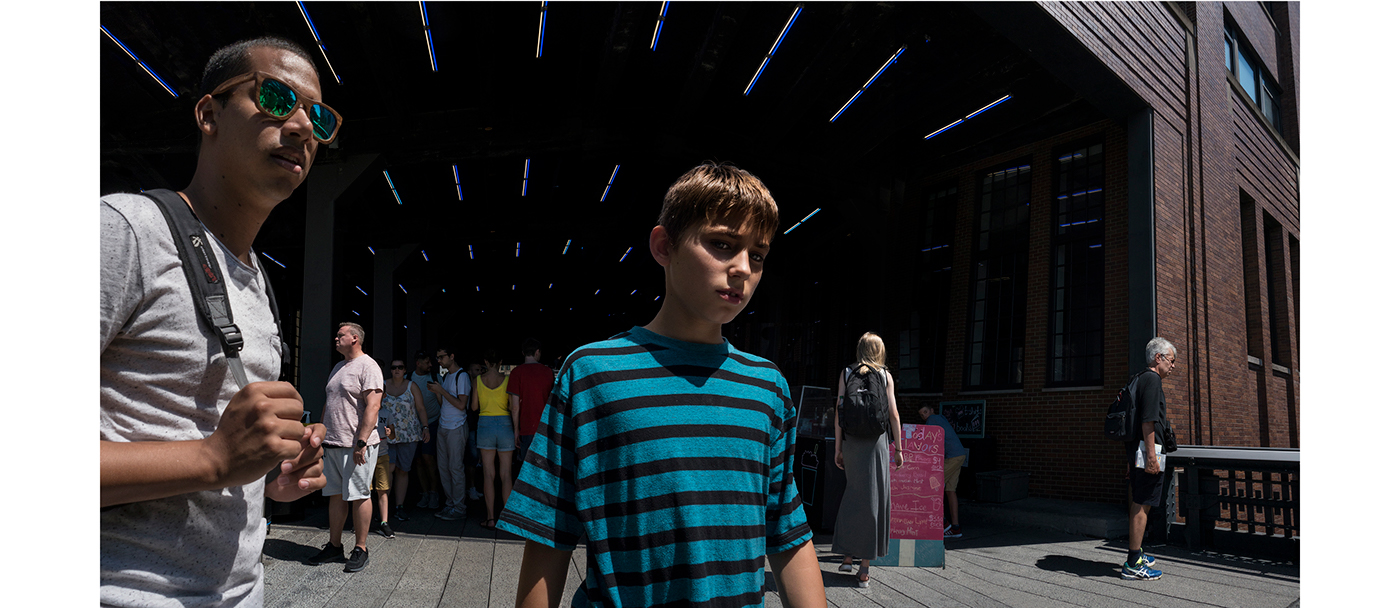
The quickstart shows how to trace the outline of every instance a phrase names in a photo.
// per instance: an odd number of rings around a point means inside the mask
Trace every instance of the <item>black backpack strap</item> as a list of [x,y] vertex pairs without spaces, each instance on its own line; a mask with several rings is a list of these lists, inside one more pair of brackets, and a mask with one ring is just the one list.
[[207,242],[203,226],[189,205],[179,194],[165,188],[142,192],[156,203],[167,222],[182,262],[182,266],[195,303],[197,315],[218,338],[223,352],[239,388],[246,386],[248,382],[239,354],[243,344],[242,333],[234,322],[227,292],[211,243]]
[[280,345],[280,357],[283,365],[291,364],[291,355],[290,348],[285,339],[280,320],[280,314],[270,278],[266,271],[265,267],[256,256],[251,256],[260,275],[263,279],[266,294],[268,298],[271,313],[273,317]]

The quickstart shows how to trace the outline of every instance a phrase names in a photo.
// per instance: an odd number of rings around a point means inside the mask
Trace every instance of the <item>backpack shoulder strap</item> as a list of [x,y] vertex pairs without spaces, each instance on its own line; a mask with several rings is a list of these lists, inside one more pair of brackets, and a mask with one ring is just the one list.
[[195,303],[197,315],[218,338],[229,366],[240,389],[248,383],[244,368],[238,354],[243,344],[241,332],[234,322],[230,304],[220,268],[205,237],[203,226],[185,200],[175,192],[165,189],[156,189],[142,193],[154,201],[166,220],[180,256],[183,269]]

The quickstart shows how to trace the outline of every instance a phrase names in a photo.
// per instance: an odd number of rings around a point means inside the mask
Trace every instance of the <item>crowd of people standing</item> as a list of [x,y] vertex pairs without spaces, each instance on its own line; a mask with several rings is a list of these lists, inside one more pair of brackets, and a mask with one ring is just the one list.
[[[529,338],[522,349],[525,360],[521,375],[508,375],[497,352],[491,349],[462,365],[453,346],[436,350],[437,366],[425,351],[415,354],[415,369],[410,375],[404,358],[392,358],[385,373],[363,349],[364,329],[356,323],[342,323],[337,333],[336,348],[345,357],[332,371],[327,386],[327,404],[323,418],[328,430],[326,447],[328,484],[321,494],[329,498],[330,539],[320,552],[308,559],[312,564],[345,561],[347,573],[363,569],[368,558],[367,533],[395,538],[390,518],[402,523],[416,516],[406,505],[414,469],[418,469],[418,507],[445,521],[466,519],[471,502],[482,501],[485,514],[481,527],[494,528],[497,507],[508,499],[513,482],[513,456],[517,447],[527,447],[554,379],[554,371],[539,363],[540,342]],[[340,539],[347,515],[353,512],[355,544],[347,559]],[[535,423],[526,434],[520,422],[532,416]]]

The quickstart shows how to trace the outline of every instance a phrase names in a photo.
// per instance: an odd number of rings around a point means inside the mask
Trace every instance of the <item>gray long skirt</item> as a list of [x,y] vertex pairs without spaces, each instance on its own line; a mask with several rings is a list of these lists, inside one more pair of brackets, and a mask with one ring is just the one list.
[[857,559],[871,559],[886,556],[889,547],[891,502],[890,493],[888,435],[882,434],[878,439],[843,436],[842,450],[846,484],[834,526],[832,549],[834,553],[852,556]]

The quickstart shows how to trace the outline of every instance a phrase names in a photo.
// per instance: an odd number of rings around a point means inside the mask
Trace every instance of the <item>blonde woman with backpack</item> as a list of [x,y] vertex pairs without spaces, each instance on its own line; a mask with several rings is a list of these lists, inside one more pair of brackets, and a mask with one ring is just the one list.
[[848,572],[855,570],[853,560],[861,560],[857,576],[857,588],[869,587],[869,560],[888,554],[890,527],[890,465],[902,466],[901,426],[895,399],[893,380],[885,365],[885,346],[878,334],[866,332],[857,342],[857,362],[843,370],[837,389],[838,400],[835,450],[835,465],[846,473],[846,486],[837,516],[832,543],[832,551],[845,556],[839,571]]

